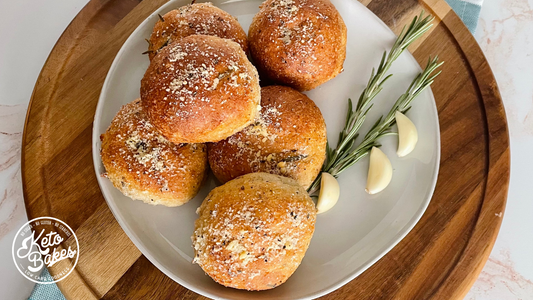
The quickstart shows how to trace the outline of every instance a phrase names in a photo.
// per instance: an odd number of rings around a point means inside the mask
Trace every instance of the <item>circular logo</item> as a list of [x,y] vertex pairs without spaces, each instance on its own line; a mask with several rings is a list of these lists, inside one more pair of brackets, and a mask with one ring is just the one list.
[[[73,230],[64,222],[58,219],[50,217],[41,217],[29,221],[22,226],[18,231],[13,242],[12,251],[13,260],[20,273],[28,279],[36,283],[45,284],[50,284],[60,281],[69,275],[73,270],[78,262],[79,254],[79,245],[78,240]],[[41,273],[45,267],[49,269],[51,276],[42,276]]]

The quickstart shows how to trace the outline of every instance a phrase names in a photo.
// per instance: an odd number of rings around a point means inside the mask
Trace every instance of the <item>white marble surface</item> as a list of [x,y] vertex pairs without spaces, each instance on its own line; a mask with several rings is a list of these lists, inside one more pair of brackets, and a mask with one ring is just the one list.
[[[483,5],[476,36],[496,76],[506,108],[511,135],[512,166],[509,198],[501,230],[490,258],[466,299],[485,300],[518,299],[533,299],[533,192],[532,177],[533,161],[530,157],[533,147],[533,0],[486,0]],[[22,195],[20,173],[20,147],[25,114],[35,81],[51,49],[67,25],[88,0],[20,0],[16,1],[0,1],[0,91],[0,283],[0,299],[26,299],[30,294],[33,284],[20,275],[14,266],[11,256],[11,246],[15,232],[26,220]]]

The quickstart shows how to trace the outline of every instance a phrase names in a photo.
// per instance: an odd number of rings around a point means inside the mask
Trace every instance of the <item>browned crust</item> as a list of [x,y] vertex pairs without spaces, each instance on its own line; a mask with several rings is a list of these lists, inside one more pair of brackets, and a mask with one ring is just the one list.
[[175,143],[199,143],[219,141],[241,130],[252,122],[259,112],[260,96],[259,78],[255,67],[250,63],[241,47],[233,41],[211,36],[195,35],[183,38],[164,48],[152,61],[141,82],[141,95],[142,103],[150,121],[166,138]]
[[341,72],[346,55],[347,30],[342,18],[332,3],[327,0],[267,0],[262,4],[261,9],[255,16],[249,29],[249,43],[251,55],[260,73],[279,83],[291,86],[301,91],[310,90],[335,77]]
[[141,108],[141,101],[138,99],[122,107],[113,120],[106,132],[101,136],[102,142],[100,154],[106,170],[105,176],[125,195],[133,199],[155,205],[176,206],[184,204],[196,195],[207,173],[207,161],[206,148],[204,144],[185,144],[177,145],[173,144],[160,135],[146,119],[145,115]]
[[177,40],[192,35],[204,35],[215,36],[232,40],[238,43],[247,54],[248,52],[248,46],[247,37],[245,32],[235,17],[209,3],[199,3],[195,4],[187,5],[171,11],[163,15],[161,20],[157,20],[150,38],[148,52],[151,61],[161,48]]
[[193,244],[196,254],[194,262],[198,263],[209,276],[222,285],[239,289],[256,290],[271,289],[285,282],[301,263],[313,235],[316,218],[315,206],[305,189],[292,179],[265,173],[252,173],[237,178],[213,190],[207,197],[199,208],[199,217],[195,223],[195,232],[193,236]]
[[304,187],[308,187],[320,171],[325,158],[326,140],[326,126],[322,114],[314,102],[305,95],[291,88],[282,86],[269,86],[261,88],[261,96],[262,102],[261,115],[255,123],[234,135],[222,141],[208,145],[208,155],[209,163],[214,174],[222,183],[242,175],[254,172],[265,172],[293,178]]

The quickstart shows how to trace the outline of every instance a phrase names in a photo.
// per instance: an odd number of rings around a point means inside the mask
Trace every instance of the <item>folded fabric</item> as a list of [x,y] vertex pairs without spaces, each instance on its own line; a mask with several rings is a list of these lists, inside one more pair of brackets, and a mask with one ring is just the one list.
[[476,29],[483,0],[446,0],[447,2],[455,12],[461,19],[473,35]]
[[[28,300],[66,300],[65,298],[55,283],[49,284],[36,284]],[[42,277],[46,277],[48,279],[45,281],[53,281],[52,277],[45,267],[41,274]]]

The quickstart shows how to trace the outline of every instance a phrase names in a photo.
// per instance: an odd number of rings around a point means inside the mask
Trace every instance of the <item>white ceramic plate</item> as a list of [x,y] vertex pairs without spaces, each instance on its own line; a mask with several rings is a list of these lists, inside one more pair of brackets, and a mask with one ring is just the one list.
[[[195,211],[207,194],[216,184],[212,176],[195,198],[184,206],[173,208],[151,206],[125,197],[106,179],[97,176],[103,194],[116,219],[130,238],[148,259],[163,272],[178,283],[202,295],[213,298],[244,299],[297,299],[318,297],[339,288],[360,274],[393,248],[414,226],[426,209],[435,187],[440,157],[440,141],[437,111],[432,92],[428,89],[418,97],[408,115],[419,129],[419,142],[414,152],[402,159],[396,157],[396,137],[387,137],[382,140],[383,150],[390,158],[394,168],[392,183],[381,193],[371,196],[364,192],[368,163],[368,159],[363,160],[340,176],[341,198],[332,210],[318,216],[315,233],[308,251],[300,267],[286,283],[272,290],[259,292],[247,292],[223,287],[209,278],[197,264],[191,264],[194,253],[190,242],[196,216]],[[348,28],[347,58],[341,75],[307,94],[320,107],[327,124],[329,142],[335,144],[344,121],[349,97],[356,100],[367,82],[371,69],[378,65],[383,51],[392,47],[395,36],[372,12],[355,0],[333,0]],[[93,133],[93,158],[97,175],[105,172],[99,154],[100,134],[104,132],[121,106],[139,97],[140,81],[149,63],[148,57],[140,54],[148,48],[144,39],[149,37],[158,13],[163,14],[191,1],[175,0],[164,5],[148,18],[133,32],[115,58],[104,84],[95,115]],[[394,74],[375,101],[375,105],[361,131],[365,132],[379,115],[386,113],[392,104],[406,89],[413,78],[421,69],[410,53],[403,53],[394,64],[390,72]],[[246,31],[262,0],[226,1],[214,1],[215,5],[237,17]]]

